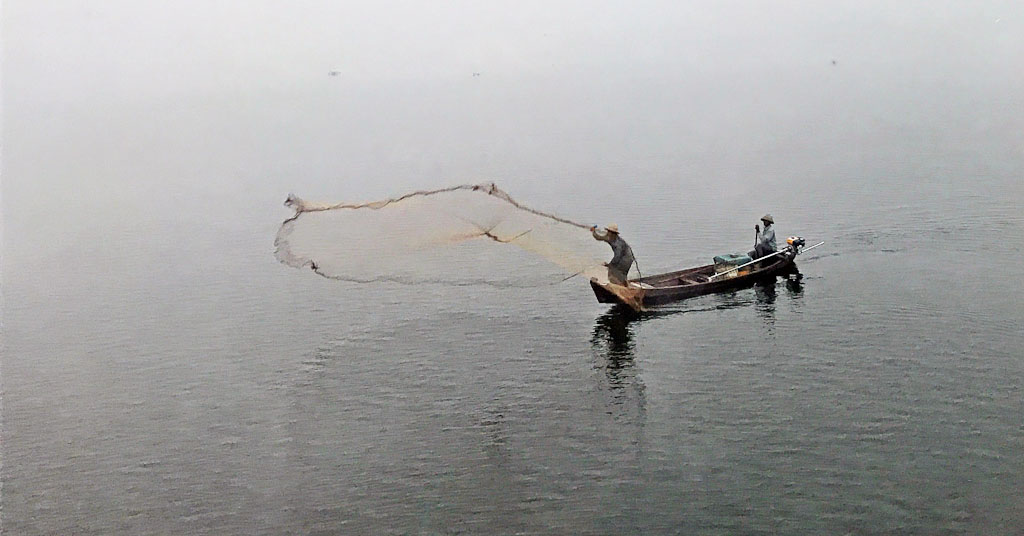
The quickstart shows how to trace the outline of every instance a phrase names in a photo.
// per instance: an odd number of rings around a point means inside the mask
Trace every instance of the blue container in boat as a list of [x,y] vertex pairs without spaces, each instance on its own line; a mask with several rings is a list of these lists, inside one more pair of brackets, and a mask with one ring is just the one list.
[[753,261],[748,255],[742,254],[724,254],[726,255],[715,256],[713,259],[716,266],[721,266],[734,267]]

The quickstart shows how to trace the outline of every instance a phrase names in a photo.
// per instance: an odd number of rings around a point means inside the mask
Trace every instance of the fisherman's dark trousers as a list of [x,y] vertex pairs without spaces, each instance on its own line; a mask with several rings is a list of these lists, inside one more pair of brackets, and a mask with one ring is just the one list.
[[760,245],[756,245],[754,250],[749,252],[748,255],[751,259],[755,260],[770,254],[775,253],[775,251],[768,248]]

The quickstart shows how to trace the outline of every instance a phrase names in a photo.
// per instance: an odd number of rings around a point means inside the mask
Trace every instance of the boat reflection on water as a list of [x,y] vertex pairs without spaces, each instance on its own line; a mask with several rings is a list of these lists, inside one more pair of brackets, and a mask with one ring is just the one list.
[[644,386],[635,363],[635,325],[631,325],[640,315],[627,306],[620,305],[613,307],[598,318],[592,333],[591,343],[594,350],[594,369],[603,372],[602,384],[609,397],[607,401],[607,411],[618,419],[629,421],[642,427],[644,418],[645,405]]
[[785,279],[785,284],[787,289],[792,297],[795,297],[801,294],[803,290],[803,274],[798,271],[794,271],[793,273],[787,275]]
[[629,306],[616,305],[598,318],[594,328],[592,341],[596,347],[603,346],[609,359],[616,362],[616,369],[621,366],[621,361],[632,360],[634,351],[633,331],[629,324],[639,318],[642,314],[634,312]]
[[769,282],[760,282],[754,286],[755,308],[758,316],[762,321],[767,331],[768,336],[774,336],[776,301],[777,297],[777,293],[775,281]]
[[630,324],[640,316],[628,307],[619,305],[614,307],[598,318],[592,333],[591,343],[600,359],[596,365],[605,371],[609,385],[612,390],[620,390],[635,378],[634,363],[635,352],[634,331]]

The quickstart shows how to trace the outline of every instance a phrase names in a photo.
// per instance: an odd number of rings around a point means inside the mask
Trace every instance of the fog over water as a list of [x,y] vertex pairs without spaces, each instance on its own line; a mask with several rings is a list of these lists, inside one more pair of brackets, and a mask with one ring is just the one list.
[[[1024,525],[1023,329],[1024,140],[1024,6],[1018,2],[555,2],[96,2],[6,1],[0,7],[2,46],[2,453],[0,526],[11,534],[619,534],[902,533],[925,534],[1017,534]],[[798,234],[827,244],[797,261],[804,278],[694,299],[636,319],[599,305],[582,277],[549,286],[445,285],[469,273],[499,273],[527,283],[548,273],[526,254],[489,253],[445,267],[453,277],[422,285],[333,281],[277,262],[273,245],[289,193],[321,202],[366,202],[412,191],[490,181],[529,206],[583,224],[619,224],[645,274],[705,264],[715,255],[750,249],[758,217],[771,211],[781,237]]]

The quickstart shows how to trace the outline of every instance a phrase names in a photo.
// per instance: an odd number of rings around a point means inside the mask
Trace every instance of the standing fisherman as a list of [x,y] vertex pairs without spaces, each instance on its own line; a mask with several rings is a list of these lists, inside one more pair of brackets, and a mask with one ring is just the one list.
[[625,285],[629,271],[635,259],[632,251],[630,247],[619,235],[617,225],[613,223],[607,226],[604,233],[598,232],[597,226],[592,226],[590,229],[595,240],[608,242],[612,249],[614,254],[612,259],[609,263],[605,263],[608,269],[609,281],[619,285]]
[[762,232],[759,225],[755,225],[756,236],[755,249],[749,253],[752,259],[757,259],[776,252],[777,250],[775,231],[773,227],[774,220],[770,214],[766,214],[760,219],[764,224],[764,231]]

